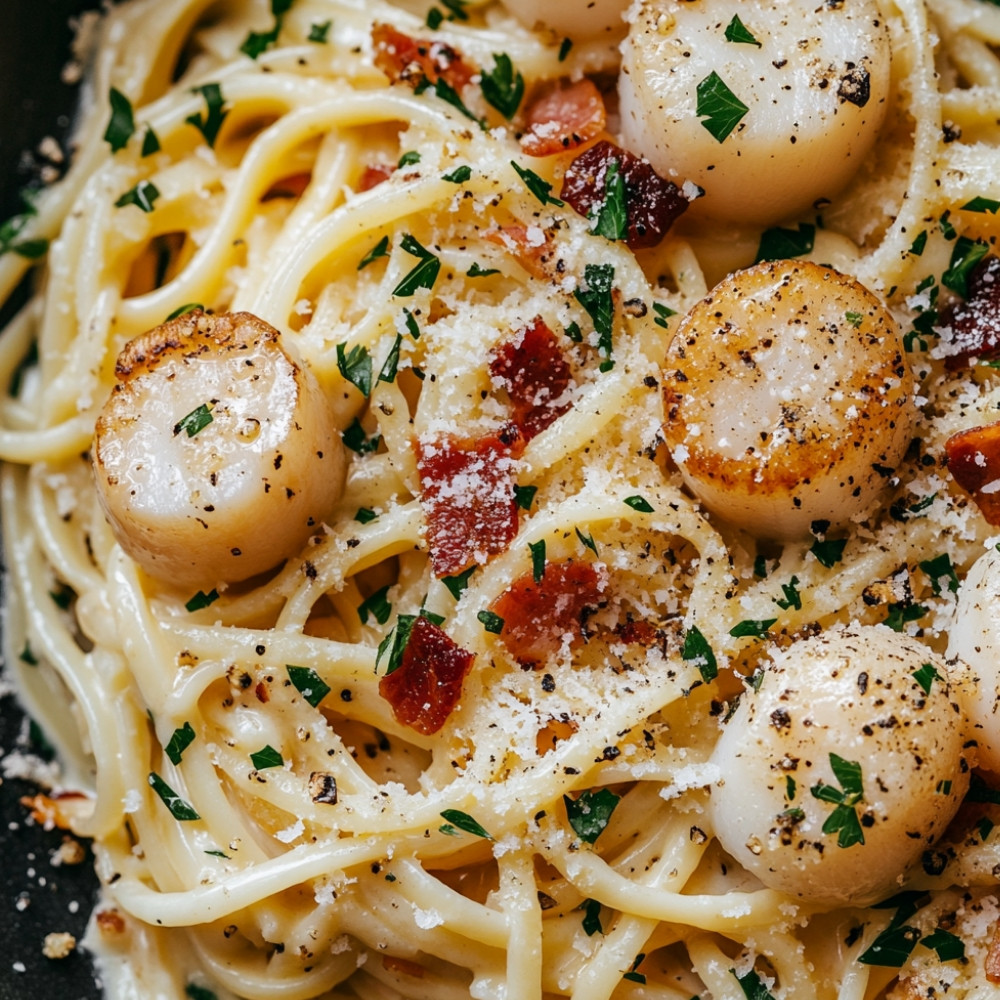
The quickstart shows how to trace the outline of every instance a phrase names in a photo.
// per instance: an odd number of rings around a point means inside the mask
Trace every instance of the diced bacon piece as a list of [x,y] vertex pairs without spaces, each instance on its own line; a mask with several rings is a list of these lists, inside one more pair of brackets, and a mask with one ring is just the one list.
[[958,485],[968,492],[979,508],[987,522],[993,525],[1000,525],[1000,422],[989,425],[970,428],[952,435],[945,444],[949,470]]
[[95,920],[98,928],[104,935],[119,935],[124,933],[126,928],[125,922],[119,911],[113,908],[98,910],[95,914]]
[[606,574],[598,572],[592,564],[578,561],[547,563],[541,580],[536,583],[533,574],[526,574],[518,579],[492,603],[491,610],[504,620],[499,638],[519,663],[525,666],[539,666],[550,656],[558,652],[567,638],[572,647],[583,639],[586,614],[601,604],[607,583]]
[[435,84],[441,78],[459,93],[470,82],[476,71],[465,63],[460,53],[444,42],[411,38],[387,24],[379,23],[374,25],[371,32],[374,49],[374,64],[386,74],[392,83],[401,82],[415,88],[425,83]]
[[358,182],[358,192],[364,192],[374,188],[392,176],[396,169],[395,165],[388,163],[375,163],[365,167]]
[[513,409],[513,418],[525,440],[529,440],[547,427],[571,406],[561,399],[571,381],[571,370],[552,331],[541,318],[537,316],[530,325],[517,333],[514,338],[501,344],[493,351],[490,363],[490,373],[508,393]]
[[28,809],[33,820],[41,825],[47,830],[57,828],[66,830],[71,829],[74,819],[85,818],[92,810],[92,803],[84,793],[68,791],[49,794],[38,793],[33,796],[25,796],[20,799],[21,805]]
[[586,218],[601,209],[607,197],[607,172],[611,163],[617,163],[619,175],[624,179],[627,226],[626,243],[632,249],[650,248],[660,242],[676,219],[687,209],[689,202],[676,185],[658,175],[649,163],[608,141],[604,140],[594,144],[575,158],[565,172],[560,197]]
[[985,978],[990,982],[994,984],[1000,984],[1000,921],[994,928],[990,945],[987,953],[985,957],[984,968]]
[[474,655],[461,648],[438,626],[421,616],[414,621],[398,668],[380,678],[379,692],[390,704],[397,721],[424,735],[430,735],[440,730],[460,699],[463,682],[473,663]]
[[575,148],[599,135],[606,126],[606,113],[603,98],[594,83],[585,77],[577,81],[560,80],[546,85],[531,100],[526,109],[526,130],[519,141],[525,154],[538,157],[556,154]]
[[540,227],[511,224],[487,231],[483,234],[483,238],[511,252],[526,271],[533,276],[540,279],[549,279],[557,275],[553,259],[555,247],[548,233]]
[[421,484],[421,504],[427,519],[429,544],[434,572],[440,577],[454,575],[473,565],[483,565],[493,556],[505,551],[517,533],[518,517],[514,493],[516,462],[524,443],[516,427],[510,426],[475,443],[446,434],[419,440],[417,444],[417,466]]
[[952,337],[946,346],[946,367],[953,371],[968,367],[972,358],[990,360],[1000,355],[1000,257],[989,255],[982,259],[968,275],[967,298],[946,309],[941,318],[941,325],[952,329]]

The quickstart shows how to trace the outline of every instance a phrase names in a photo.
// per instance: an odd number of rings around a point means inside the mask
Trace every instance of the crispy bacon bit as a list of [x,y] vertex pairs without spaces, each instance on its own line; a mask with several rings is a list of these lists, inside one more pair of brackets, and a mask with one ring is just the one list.
[[644,620],[630,620],[616,626],[614,630],[616,637],[626,644],[636,644],[648,647],[658,646],[663,637],[662,631],[657,629],[652,623]]
[[358,193],[365,192],[374,188],[388,179],[396,170],[395,164],[387,163],[375,163],[365,167],[358,184]]
[[499,638],[522,666],[537,667],[558,651],[567,639],[572,647],[583,639],[586,612],[600,605],[607,581],[590,563],[567,561],[559,563],[548,563],[541,581],[536,583],[530,573],[519,578],[492,603],[491,609],[505,621]]
[[585,77],[577,81],[558,80],[548,84],[534,95],[526,109],[526,130],[520,140],[523,151],[530,156],[548,156],[575,148],[599,135],[606,126],[606,113],[603,98],[594,83]]
[[112,935],[116,935],[124,933],[125,929],[125,921],[117,909],[112,908],[97,911],[95,914],[95,920],[100,931],[105,934]]
[[311,181],[311,173],[298,173],[281,179],[273,184],[263,196],[262,201],[266,201],[279,198],[299,198]]
[[397,956],[383,955],[382,960],[383,967],[390,973],[397,973],[417,978],[423,978],[425,971],[424,967],[412,961]]
[[20,799],[21,805],[29,809],[32,819],[48,830],[55,828],[67,830],[71,829],[73,820],[90,812],[91,804],[87,796],[79,792],[60,792],[49,795],[38,793],[33,796],[25,796]]
[[552,331],[540,317],[536,317],[529,326],[519,331],[514,338],[498,346],[492,353],[490,364],[490,374],[508,393],[513,409],[513,418],[525,440],[529,440],[546,428],[571,407],[569,403],[561,400],[570,383],[571,371]]
[[269,702],[269,687],[265,681],[259,681],[255,687],[255,694],[257,698],[261,703],[265,703]]
[[440,730],[460,699],[463,682],[473,663],[474,655],[461,648],[438,626],[421,616],[414,621],[399,667],[379,680],[379,692],[391,705],[396,720],[424,735],[430,735]]
[[985,978],[990,982],[996,984],[1000,984],[1000,921],[994,928],[992,939],[985,959],[984,966]]
[[600,210],[606,200],[606,175],[611,162],[617,162],[620,176],[624,179],[627,225],[626,244],[633,249],[649,248],[659,243],[675,221],[688,207],[689,202],[674,183],[659,176],[648,162],[605,140],[595,144],[576,157],[567,170],[562,182],[561,197],[585,218]]
[[371,32],[375,55],[375,65],[387,75],[392,83],[402,82],[414,88],[427,83],[433,84],[442,79],[458,92],[467,85],[476,71],[464,62],[460,53],[443,42],[410,38],[386,23],[374,24]]
[[505,551],[517,533],[518,515],[514,492],[515,465],[524,443],[516,427],[510,425],[498,432],[474,443],[446,434],[417,441],[417,467],[421,484],[421,502],[428,524],[428,539],[434,571],[438,577],[452,576],[476,564],[483,565],[493,556]]
[[948,468],[958,485],[969,493],[988,523],[995,526],[1000,525],[1000,422],[985,426],[975,427],[952,435],[945,444]]
[[548,279],[555,276],[556,269],[552,259],[555,249],[550,235],[538,225],[529,227],[519,224],[510,224],[483,233],[483,238],[506,249],[513,254],[524,269],[535,278]]
[[946,347],[947,352],[946,368],[954,372],[968,366],[973,358],[989,360],[1000,356],[1000,257],[989,255],[982,259],[969,274],[967,285],[967,298],[946,309],[941,319],[941,326],[951,328],[952,336]]

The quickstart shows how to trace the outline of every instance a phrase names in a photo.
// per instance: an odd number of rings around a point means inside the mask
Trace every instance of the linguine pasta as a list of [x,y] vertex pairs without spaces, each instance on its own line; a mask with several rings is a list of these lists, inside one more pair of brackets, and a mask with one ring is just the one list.
[[[625,23],[580,39],[522,23],[497,2],[297,0],[290,4],[130,0],[103,16],[68,176],[39,195],[0,262],[4,297],[31,268],[32,296],[0,337],[2,512],[10,600],[6,639],[25,702],[67,760],[66,787],[89,792],[66,812],[69,829],[93,840],[104,894],[90,932],[111,996],[298,998],[841,998],[985,997],[997,987],[998,784],[977,756],[973,706],[991,714],[994,694],[981,665],[955,660],[961,583],[998,532],[945,466],[951,436],[996,419],[1000,382],[989,364],[949,366],[948,308],[972,293],[958,285],[997,238],[1000,9],[986,0],[885,0],[878,6],[891,57],[879,136],[832,199],[765,224],[702,215],[697,184],[676,178],[683,212],[658,244],[635,249],[607,229],[608,193],[588,218],[559,195],[579,153],[619,134],[615,90]],[[705,508],[666,427],[667,348],[683,316],[729,273],[753,264],[773,236],[809,239],[775,254],[833,266],[888,306],[905,346],[911,431],[866,508],[786,538]],[[285,559],[248,579],[156,576],[115,537],[95,487],[94,434],[124,347],[149,329],[223,313],[249,313],[273,327],[323,390],[348,459],[342,496]],[[951,810],[906,863],[879,851],[849,777],[780,781],[789,809],[857,817],[869,842],[840,846],[836,829],[813,833],[827,856],[889,873],[876,898],[823,900],[814,888],[776,887],[724,838],[722,732],[769,686],[771,666],[805,642],[849,628],[909,642],[925,692],[949,691],[962,758],[937,786]],[[549,81],[590,79],[608,122],[546,156],[524,152],[525,111]],[[414,637],[466,653],[453,705],[414,663],[437,660]],[[386,26],[405,38],[437,42],[435,69],[394,73]],[[241,518],[247,539],[282,531],[282,511],[263,502]],[[517,349],[537,335],[546,352],[539,377]],[[875,757],[844,739],[844,757],[864,774]],[[747,188],[781,185],[781,158]]]

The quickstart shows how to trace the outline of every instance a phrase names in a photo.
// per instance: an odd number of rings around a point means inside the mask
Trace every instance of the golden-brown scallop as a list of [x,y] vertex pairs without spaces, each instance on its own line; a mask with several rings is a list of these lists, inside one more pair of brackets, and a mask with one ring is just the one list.
[[710,810],[715,832],[724,848],[766,885],[815,903],[866,905],[897,892],[908,869],[946,829],[969,785],[969,769],[962,755],[966,729],[943,663],[920,642],[881,626],[855,626],[831,631],[799,642],[776,654],[764,670],[759,689],[748,691],[727,723],[712,756],[722,778],[711,791]]
[[330,407],[314,376],[284,349],[278,331],[250,313],[210,315],[197,311],[171,321],[131,341],[117,358],[117,382],[97,421],[93,457],[98,492],[114,532],[123,549],[152,576],[190,588],[242,580],[269,569],[297,551],[327,518],[343,491],[346,460]]
[[880,300],[855,280],[836,271],[805,261],[766,262],[730,275],[682,319],[666,353],[663,388],[666,410],[665,438],[685,481],[711,512],[761,537],[788,539],[807,535],[814,520],[844,523],[870,509],[909,443],[915,412],[914,387],[897,324]]

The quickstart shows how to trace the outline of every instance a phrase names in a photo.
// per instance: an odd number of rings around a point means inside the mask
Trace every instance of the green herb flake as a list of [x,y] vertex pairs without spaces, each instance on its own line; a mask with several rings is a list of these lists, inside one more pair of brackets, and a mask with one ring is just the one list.
[[389,383],[394,382],[397,375],[402,341],[402,337],[398,334],[396,334],[395,340],[378,375],[378,381]]
[[586,790],[575,799],[565,794],[563,798],[569,823],[578,837],[586,843],[593,844],[605,829],[615,808],[621,798],[605,787],[596,791]]
[[192,93],[201,93],[206,105],[204,114],[196,113],[186,117],[185,122],[194,126],[200,131],[209,147],[214,147],[219,131],[228,113],[219,83],[208,83],[192,89]]
[[829,758],[831,768],[840,785],[840,789],[821,781],[810,789],[812,795],[819,800],[834,804],[835,808],[822,826],[822,831],[827,834],[838,833],[838,847],[845,849],[857,844],[865,844],[864,836],[855,807],[863,798],[862,772],[860,763],[846,760],[831,751]]
[[318,707],[320,703],[330,691],[330,688],[315,671],[310,668],[290,664],[285,667],[292,684],[312,707]]
[[152,212],[156,201],[160,197],[160,192],[152,182],[147,180],[142,180],[123,194],[115,201],[114,205],[119,208],[134,205],[147,214]]
[[443,77],[439,77],[434,83],[433,88],[435,95],[456,109],[464,116],[485,128],[485,124],[465,105],[458,93]]
[[741,977],[734,968],[730,970],[732,974],[737,980],[746,1000],[774,1000],[774,998],[756,971],[752,968]]
[[831,568],[842,560],[844,550],[847,543],[847,538],[840,539],[816,539],[809,550],[821,565],[827,568]]
[[367,624],[370,615],[380,624],[386,624],[391,614],[392,605],[387,601],[388,584],[373,593],[357,608],[359,617],[362,624]]
[[462,595],[468,587],[470,579],[476,568],[477,567],[473,566],[458,574],[444,577],[440,580],[446,587],[456,601],[460,599]]
[[639,495],[634,495],[624,499],[623,502],[635,511],[645,513],[653,513],[653,508],[646,499]]
[[10,245],[9,249],[18,255],[30,260],[36,260],[45,255],[49,247],[49,240],[42,238],[23,240]]
[[968,279],[971,272],[989,251],[989,245],[985,241],[972,239],[962,236],[955,242],[948,269],[941,275],[941,284],[963,297],[967,297],[968,291]]
[[786,789],[786,797],[789,802],[794,801],[797,793],[797,785],[793,776],[787,773],[785,777]]
[[605,195],[603,201],[592,217],[592,232],[611,241],[623,240],[627,235],[628,224],[625,180],[617,160],[613,159],[607,165],[605,176]]
[[308,33],[307,40],[318,44],[326,44],[328,41],[329,33],[332,26],[332,20],[328,20],[324,22],[312,22]]
[[847,311],[844,315],[845,322],[855,329],[860,328],[864,318],[863,313],[851,311]]
[[676,310],[658,302],[654,302],[652,307],[655,315],[654,322],[656,325],[664,329],[668,328],[668,318],[676,315]]
[[207,849],[203,851],[204,854],[227,860],[231,857],[222,851],[218,849]]
[[598,336],[598,350],[605,359],[605,364],[601,364],[601,370],[605,372],[611,365],[614,306],[612,290],[615,272],[611,264],[588,264],[584,267],[584,285],[575,289],[574,296],[590,317]]
[[1000,201],[981,196],[977,196],[959,207],[963,210],[980,213],[996,214],[1000,207]]
[[893,922],[877,936],[870,946],[857,958],[860,963],[868,965],[895,968],[899,968],[903,966],[918,942],[920,935],[918,928]]
[[775,227],[763,230],[754,263],[794,258],[811,252],[814,248],[816,227],[809,223],[800,223],[797,229]]
[[748,619],[740,622],[730,630],[729,634],[734,637],[738,638],[743,637],[762,637],[766,635],[768,631],[776,622],[778,618],[771,618],[769,619]]
[[546,544],[544,538],[540,541],[529,543],[529,549],[531,553],[532,563],[533,580],[537,584],[541,583],[545,573],[546,563]]
[[200,590],[186,602],[185,607],[188,612],[194,612],[206,608],[216,601],[219,597],[218,590],[214,588],[207,593]]
[[355,345],[347,352],[345,343],[339,343],[336,348],[337,366],[342,376],[356,387],[366,399],[370,396],[372,385],[372,366],[371,357],[366,347],[362,345]]
[[946,930],[939,928],[929,935],[921,939],[920,944],[935,951],[940,961],[962,961],[965,957],[965,945],[961,938]]
[[164,322],[169,322],[191,312],[198,310],[204,310],[204,304],[191,301],[180,306],[169,314],[166,318]]
[[780,599],[775,598],[774,601],[783,611],[792,608],[796,610],[801,610],[802,606],[801,596],[797,588],[799,581],[797,577],[793,576],[787,584],[782,584],[781,586],[784,597]]
[[760,554],[755,557],[753,567],[754,576],[760,579],[764,579],[768,576],[768,572],[767,558],[763,555]]
[[442,826],[440,831],[455,836],[459,830],[487,840],[493,840],[492,836],[472,817],[466,813],[453,809],[446,809],[439,814],[446,820],[447,828]]
[[477,618],[484,627],[485,631],[492,634],[500,634],[504,627],[504,619],[499,615],[494,612],[487,610],[482,610],[477,613]]
[[499,269],[495,268],[484,268],[480,266],[478,262],[473,262],[465,274],[469,277],[484,277],[500,273]]
[[[527,188],[542,205],[551,204],[557,206],[563,206],[564,202],[551,196],[552,184],[546,181],[536,173],[528,168],[522,167],[513,159],[510,163]],[[586,265],[589,267],[594,265]]]
[[986,842],[995,826],[994,822],[987,817],[982,817],[976,825],[976,830],[982,843]]
[[531,485],[526,486],[515,484],[514,489],[514,496],[515,502],[518,508],[524,510],[530,510],[537,492],[538,487]]
[[933,558],[920,561],[919,566],[928,576],[931,584],[934,596],[941,596],[945,589],[952,593],[958,592],[959,582],[957,573],[948,553],[943,553]]
[[913,241],[909,249],[909,253],[915,256],[921,256],[926,248],[928,234],[926,230],[922,230]]
[[[193,983],[188,983],[185,988],[185,995],[192,1000],[217,1000],[216,994],[211,990],[197,985]],[[214,852],[204,852],[208,854]]]
[[391,674],[402,665],[402,659],[409,641],[412,630],[418,616],[414,615],[399,615],[395,626],[379,644],[376,657],[376,670],[387,652],[388,658],[385,676]]
[[439,0],[442,4],[449,12],[449,21],[468,21],[468,14],[464,9],[468,4],[468,0]]
[[148,783],[167,807],[173,817],[179,821],[193,821],[201,818],[193,806],[181,797],[155,772],[150,772],[148,776]]
[[928,613],[927,606],[900,602],[888,604],[888,613],[884,623],[894,631],[902,632],[907,623],[917,621]]
[[183,726],[175,729],[164,750],[168,758],[175,766],[180,764],[184,750],[195,740],[195,732],[190,723],[186,721]]
[[583,340],[583,333],[578,323],[572,321],[565,326],[565,335],[574,343],[580,344]]
[[20,661],[30,666],[37,666],[39,661],[33,652],[28,641],[26,639],[24,645],[19,655]]
[[584,911],[584,916],[582,922],[582,928],[588,937],[598,934],[603,934],[603,927],[600,918],[602,906],[598,900],[588,898],[576,908]]
[[357,266],[357,270],[362,270],[379,258],[387,257],[389,252],[389,236],[385,234],[378,242],[361,260]]
[[403,153],[399,158],[396,166],[401,169],[407,166],[414,165],[421,161],[421,154],[415,150],[410,150]]
[[444,21],[445,17],[442,11],[438,7],[433,7],[428,10],[425,23],[430,30],[437,30]]
[[442,179],[448,182],[456,184],[463,184],[471,178],[472,171],[470,166],[466,165],[461,165],[442,175]]
[[950,220],[950,210],[944,212],[938,221],[939,229],[947,241],[955,240],[958,234],[954,226]]
[[135,131],[135,123],[132,105],[128,97],[112,86],[109,92],[109,98],[111,109],[111,116],[103,137],[109,144],[113,153],[125,147]]
[[283,765],[284,761],[281,753],[268,744],[259,750],[250,754],[251,761],[255,770],[260,770],[275,767],[279,767]]
[[441,264],[439,258],[425,248],[411,234],[404,234],[401,240],[401,248],[409,254],[418,258],[419,262],[411,271],[406,274],[393,291],[392,295],[404,297],[411,296],[420,288],[432,289],[440,270]]
[[712,71],[709,75],[699,82],[696,89],[696,114],[704,119],[701,123],[718,142],[723,142],[737,126],[749,110],[736,96],[723,81],[716,71]]
[[752,44],[759,48],[762,47],[762,43],[747,29],[737,14],[732,19],[726,27],[724,36],[726,40],[733,43]]
[[697,626],[692,626],[685,634],[681,655],[684,660],[691,663],[698,668],[703,680],[707,683],[714,679],[718,673],[717,660],[706,638]]
[[557,57],[559,62],[564,62],[572,48],[573,44],[572,40],[568,36],[562,39],[560,44]]
[[623,975],[623,979],[641,984],[646,984],[646,976],[636,970],[645,958],[645,953],[641,953],[636,956],[633,962],[631,969]]
[[525,84],[521,73],[515,70],[508,54],[493,54],[494,65],[492,70],[481,72],[480,86],[485,100],[509,121],[516,112],[525,93]]
[[211,404],[202,403],[179,420],[173,427],[173,435],[175,436],[184,431],[189,438],[194,437],[214,421],[211,409]]
[[360,455],[377,452],[382,440],[381,435],[376,434],[369,438],[359,420],[356,416],[342,434],[342,438],[344,445]]
[[578,526],[575,531],[578,538],[582,544],[593,552],[595,556],[599,555],[596,543],[591,533],[584,534]]
[[914,678],[926,694],[930,694],[934,680],[944,680],[931,662],[924,663],[920,668],[911,673]]
[[360,507],[354,515],[355,520],[362,524],[366,524],[376,519],[378,515],[372,509],[365,507]]

